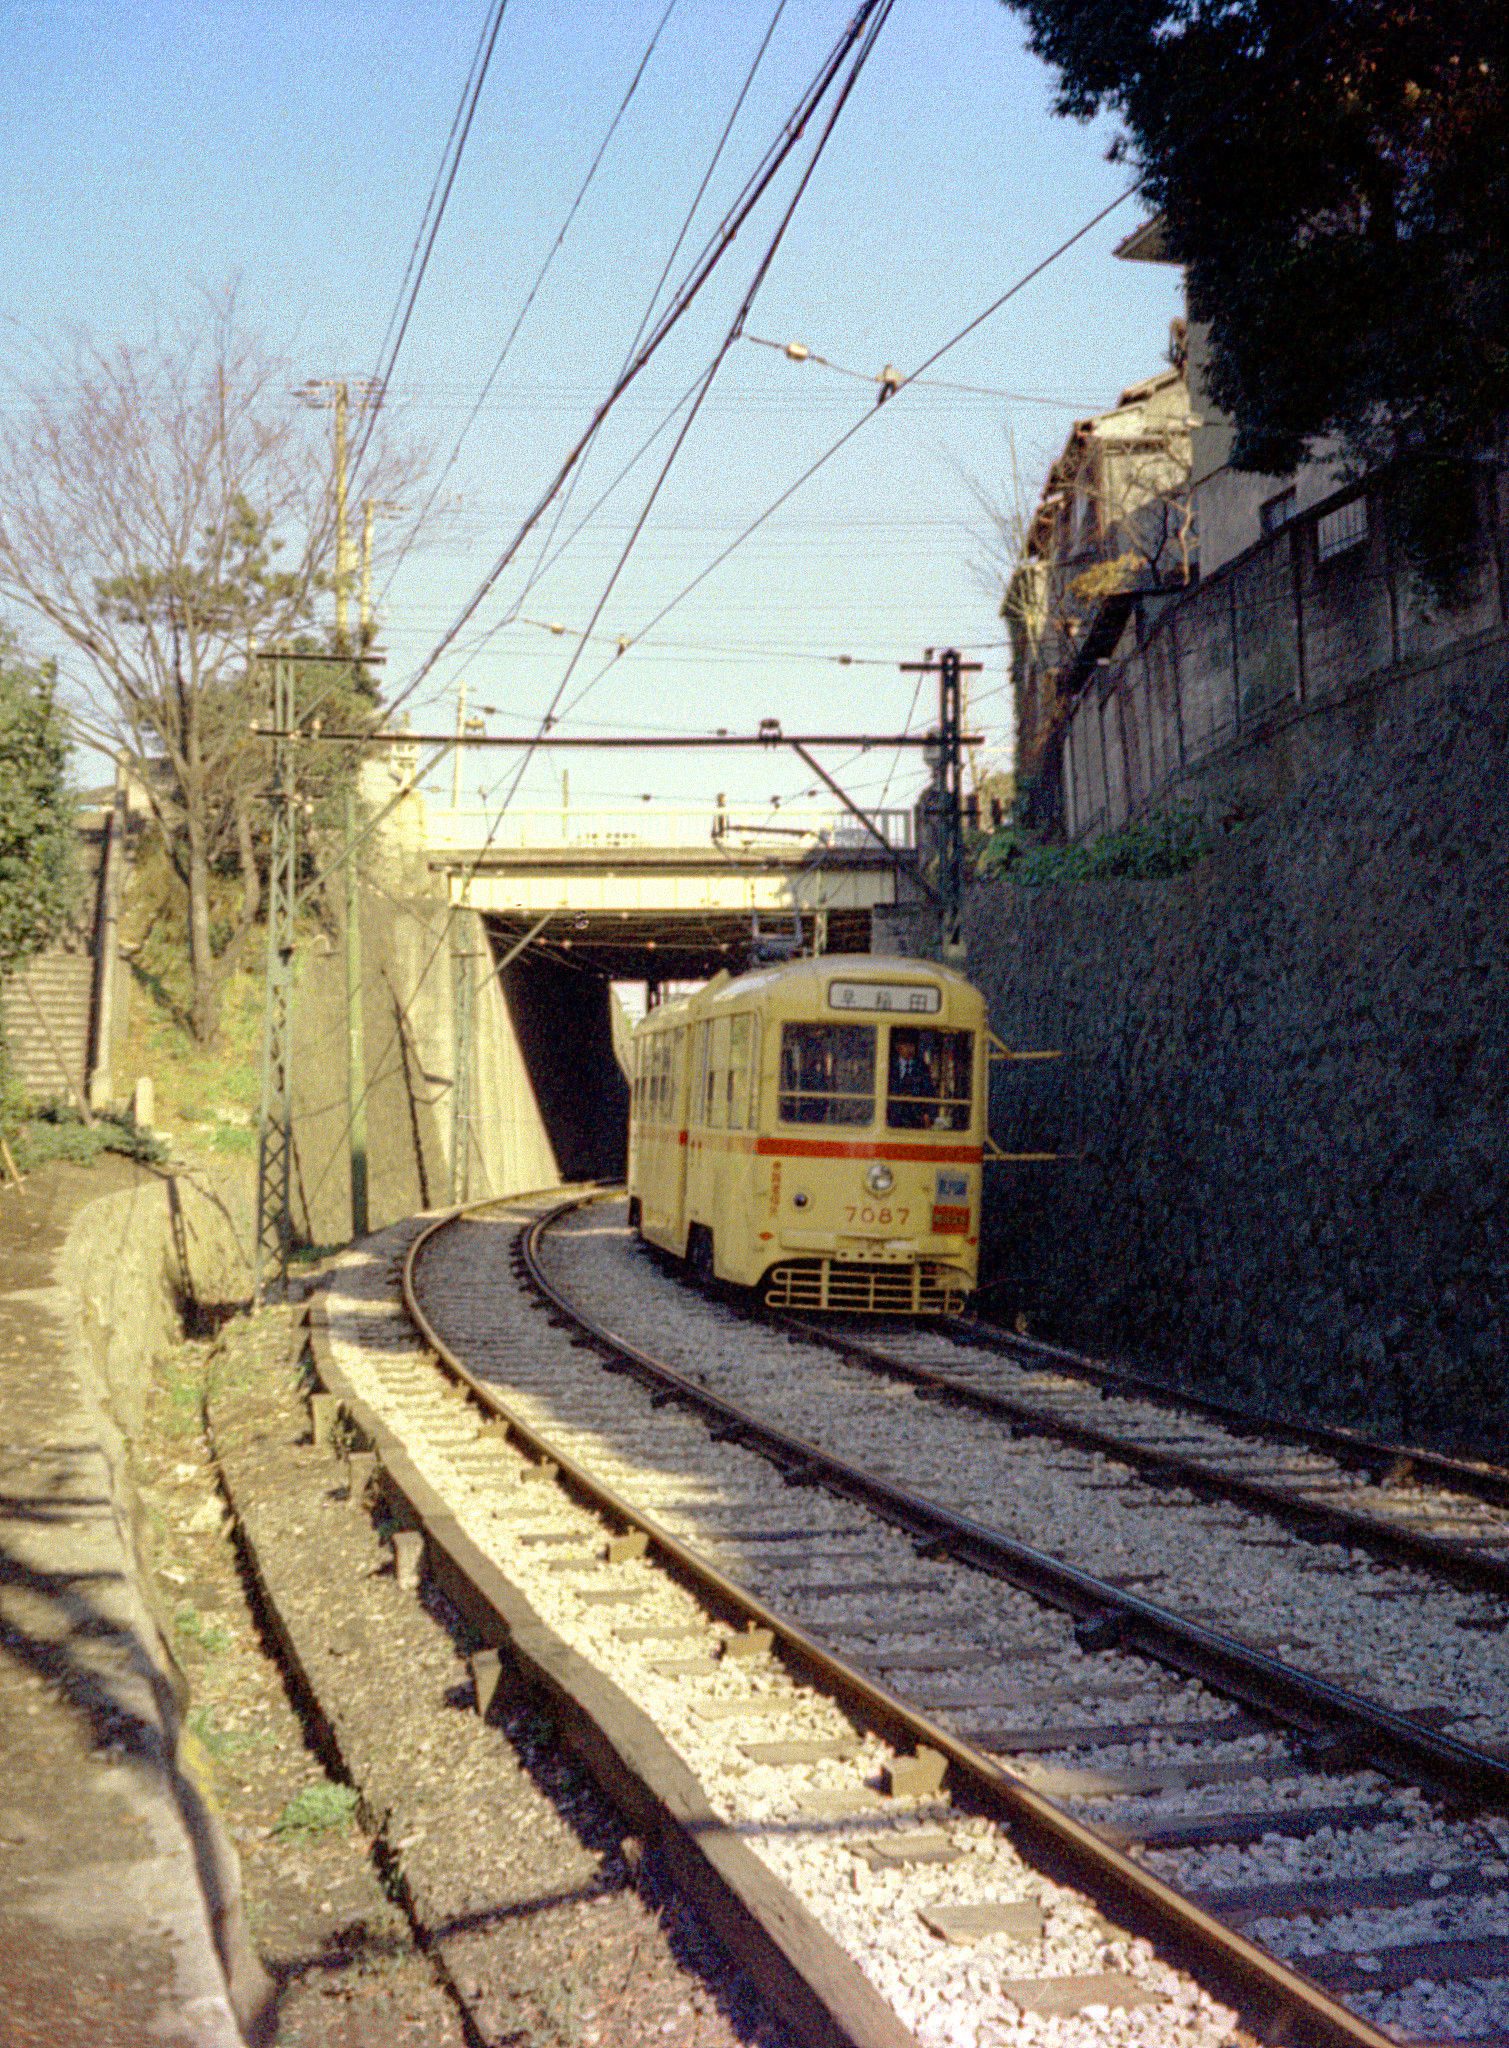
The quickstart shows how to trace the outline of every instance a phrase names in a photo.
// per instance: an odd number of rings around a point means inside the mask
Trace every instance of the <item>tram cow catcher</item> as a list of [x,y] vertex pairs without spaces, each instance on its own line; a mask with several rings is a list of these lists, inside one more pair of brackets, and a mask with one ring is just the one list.
[[644,1239],[686,1260],[697,1276],[757,1289],[772,1307],[908,1314],[956,1312],[977,1283],[986,1099],[986,1030],[983,998],[962,976],[929,963],[834,954],[733,977],[721,973],[696,994],[651,1012],[634,1037],[629,1160],[630,1220]]

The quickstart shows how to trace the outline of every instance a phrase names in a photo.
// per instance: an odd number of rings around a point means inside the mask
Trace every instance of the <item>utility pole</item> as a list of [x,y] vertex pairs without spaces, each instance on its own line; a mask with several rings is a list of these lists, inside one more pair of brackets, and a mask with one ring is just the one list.
[[347,513],[346,417],[349,386],[341,379],[334,386],[335,431],[336,556],[335,601],[337,648],[344,652],[348,645],[348,615],[347,588],[349,572],[349,544]]
[[395,501],[368,498],[364,501],[362,559],[359,610],[359,638],[361,650],[366,651],[372,626],[371,577],[374,519],[378,512],[399,513],[406,509]]
[[473,1017],[473,972],[477,956],[470,948],[472,922],[466,889],[462,891],[461,917],[452,921],[452,960],[453,1074],[450,1182],[451,1205],[460,1206],[468,1200],[472,1117],[471,1084]]
[[335,414],[335,471],[334,480],[336,525],[335,609],[337,645],[342,652],[348,650],[350,561],[350,544],[347,514],[347,409],[353,397],[359,410],[380,403],[383,386],[370,378],[350,385],[345,379],[310,378],[292,394],[308,405],[319,408],[333,406]]
[[296,848],[296,800],[294,770],[294,661],[285,649],[278,649],[272,662],[273,768],[267,922],[267,966],[262,1098],[259,1128],[254,1304],[261,1307],[272,1285],[279,1299],[286,1299],[291,1241],[290,1187],[292,1158],[292,1006]]
[[368,1161],[366,1108],[367,1076],[365,1060],[360,912],[354,849],[356,837],[356,792],[349,783],[345,795],[345,956],[348,1047],[347,1088],[350,1171],[351,1234],[354,1241],[368,1234]]
[[980,670],[982,663],[964,663],[956,649],[946,649],[935,663],[931,658],[899,665],[907,672],[937,672],[939,677],[939,709],[934,766],[935,814],[938,839],[939,949],[945,965],[957,968],[963,961],[962,910],[964,879],[962,759],[963,743],[961,673]]
[[460,743],[464,734],[466,691],[465,673],[458,679],[457,692],[456,733],[457,744],[453,764],[453,785],[452,810],[459,810],[460,781],[462,752]]

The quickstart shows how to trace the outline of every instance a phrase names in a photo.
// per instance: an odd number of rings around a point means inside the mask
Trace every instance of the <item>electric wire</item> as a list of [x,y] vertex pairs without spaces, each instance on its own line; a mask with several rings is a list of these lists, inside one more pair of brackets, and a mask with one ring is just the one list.
[[[554,713],[624,567],[718,371],[739,336],[852,91],[891,12],[895,0],[876,0],[868,27],[855,52],[848,73],[825,124],[724,338],[599,598],[539,725],[540,737],[549,730]],[[533,746],[526,750],[499,809],[505,812],[528,766]]]
[[[728,234],[718,247],[705,254],[652,333],[650,342],[639,351],[629,371],[619,379],[608,399],[601,406],[587,434],[571,453],[556,480],[510,544],[453,626],[436,646],[418,672],[389,709],[387,716],[415,690],[465,623],[483,601],[502,570],[513,557],[527,532],[537,521],[576,461],[607,410],[674,325],[708,277],[732,236]],[[895,397],[981,326],[1130,198],[1143,188],[1146,178],[1138,177],[1112,200],[1099,209],[1043,258],[1027,270],[981,312],[923,360],[914,371],[898,379],[891,392]],[[678,605],[760,526],[854,438],[875,414],[879,406],[869,409],[840,436],[784,491],[774,500],[688,584],[667,603],[643,631],[647,632]],[[877,4],[884,4],[888,13],[891,0],[868,0],[840,42],[838,58],[830,58],[821,75],[821,97],[841,63],[843,57],[863,32]],[[742,221],[796,140],[788,123],[785,147],[776,144],[768,174],[754,181],[757,188],[750,196],[740,215]],[[447,917],[442,933],[419,975],[421,986],[449,933],[453,910]],[[1252,81],[1228,100],[1207,125],[1212,125],[1253,88],[1256,81]],[[610,663],[592,677],[567,707],[567,713],[607,674]],[[470,872],[474,874],[501,821],[508,798]],[[1317,34],[1321,25],[1317,23],[1301,40],[1280,55],[1287,55]],[[336,1155],[332,1154],[316,1189],[316,1194],[328,1175]],[[547,729],[550,717],[548,712],[539,724],[541,737]],[[517,776],[510,789],[509,798],[518,785]],[[526,755],[520,774],[530,758]],[[349,1135],[349,1121],[343,1139]],[[559,702],[559,686],[554,701]],[[391,1045],[381,1057],[386,1058]],[[361,1099],[365,1101],[365,1087]]]
[[493,10],[489,5],[457,107],[410,250],[405,269],[378,351],[379,363],[383,358],[400,315],[441,184],[489,39]]
[[[914,370],[888,384],[892,400],[923,378],[927,371],[969,337],[1146,185],[1147,173],[1136,178],[1021,275],[968,323],[924,358]],[[878,400],[856,420],[656,614],[634,637],[642,638],[697,588],[782,506],[862,431],[882,408]],[[1274,54],[1258,79],[1249,80],[1217,108],[1197,132],[1202,133],[1217,125],[1238,103],[1256,89],[1261,77],[1313,39],[1325,25],[1325,9],[1304,35]],[[566,707],[567,714],[609,673],[609,662],[588,681]]]
[[388,708],[387,717],[416,690],[485,599],[583,455],[603,419],[684,316],[715,271],[742,226],[802,136],[846,60],[861,39],[880,0],[864,0],[793,112],[663,313],[658,318],[548,486],[446,633],[440,638],[415,675]]
[[[1081,412],[1091,409],[1087,403],[1046,394],[1033,394],[992,387],[980,387],[919,376],[909,381],[926,388],[954,391],[971,395],[1046,406],[1073,412]],[[866,372],[840,365],[800,344],[785,343],[766,337],[746,335],[744,339],[754,345],[779,351],[793,361],[813,363],[846,378],[876,386],[882,385],[887,381],[884,373]],[[800,354],[792,354],[799,347]]]
[[[768,270],[817,162],[821,156],[839,115],[872,50],[880,29],[890,13],[895,0],[865,0],[836,47],[836,52],[825,64],[817,82],[803,98],[808,111],[797,126],[789,123],[783,133],[783,142],[777,145],[768,153],[771,167],[768,175],[755,181],[755,188],[744,210],[745,214],[768,184],[776,169],[789,153],[805,127],[806,121],[825,97],[829,86],[842,70],[844,59],[854,53],[848,77],[841,87],[837,102],[813,152],[795,193],[779,223],[775,234],[749,286],[723,347],[706,375],[705,389],[710,383],[718,365],[736,340],[759,288]],[[474,877],[493,842],[519,779],[533,754],[534,748],[548,727],[548,714],[540,722],[540,728],[535,740],[526,751],[518,772],[513,781],[482,846],[472,860],[463,883],[461,893],[464,898],[469,881]],[[416,988],[422,986],[449,937],[455,914],[454,903],[448,910],[439,935],[420,971]],[[462,618],[436,649],[430,660],[386,714],[388,717],[406,695],[410,694],[457,630],[461,622],[475,610],[490,583],[474,599]],[[306,1214],[309,1200],[317,1197],[348,1137],[355,1111],[348,1114],[346,1126],[316,1185],[313,1197],[306,1197]],[[733,236],[727,235],[712,253],[712,259],[698,266],[695,289],[699,289]],[[403,1017],[400,1009],[398,1022],[392,1037],[377,1058],[379,1067],[385,1064],[403,1031]],[[670,331],[670,325],[675,323],[663,315],[652,335],[652,342],[657,334],[662,335]],[[635,363],[642,368],[642,362],[648,359],[645,349],[640,349]],[[358,1102],[364,1105],[369,1084],[364,1083]],[[674,448],[661,476],[662,483],[676,452]],[[569,668],[557,690],[557,700],[571,672]],[[678,449],[691,422],[693,412],[676,444]],[[611,583],[598,606],[599,614],[611,591]],[[501,560],[493,575],[493,581],[503,565]],[[517,543],[513,543],[507,552],[516,551]],[[690,303],[684,292],[677,296]],[[629,546],[637,535],[638,528],[631,537]],[[553,486],[550,495],[553,496],[558,484]],[[347,859],[354,850],[354,845],[347,853]],[[620,379],[618,389],[622,388],[624,380]],[[522,530],[519,539],[523,537]]]
[[445,480],[458,459],[463,442],[487,400],[503,368],[515,340],[559,252],[629,106],[678,0],[669,0],[665,8],[581,184],[505,338],[500,351],[477,396],[424,503],[415,518],[391,566],[380,599],[385,599]]
[[[785,9],[786,0],[779,0],[752,60],[681,227],[671,247],[620,368],[621,375],[645,333],[674,264],[682,248]],[[583,464],[577,466],[567,484],[532,571],[515,603],[515,611],[591,520],[592,514],[578,524],[562,546],[551,555],[550,549],[585,470],[585,451]],[[696,390],[696,381],[644,445],[647,449]],[[597,502],[596,512],[638,459],[637,455]]]
[[508,1],[496,0],[489,22],[484,25],[480,63],[475,59],[458,111],[459,136],[455,122],[446,146],[450,161],[447,171],[442,153],[443,186],[436,204],[433,189],[427,215],[433,214],[426,237],[423,219],[414,247],[424,246],[416,266],[411,252],[409,271],[413,276],[406,295],[400,290],[402,309],[395,334],[390,320],[391,347],[386,339],[373,380],[378,389],[378,402],[365,410],[363,426],[349,467],[353,482],[358,475],[374,429],[383,391],[389,381],[405,338],[466,145]]

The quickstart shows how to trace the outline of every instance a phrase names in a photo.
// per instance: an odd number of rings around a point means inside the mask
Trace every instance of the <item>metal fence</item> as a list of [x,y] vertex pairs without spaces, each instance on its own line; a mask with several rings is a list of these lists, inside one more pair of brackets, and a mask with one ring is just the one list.
[[1168,608],[1135,645],[1130,627],[1115,655],[1095,671],[1063,727],[1059,765],[1066,832],[1072,840],[1115,828],[1209,766],[1257,748],[1294,721],[1342,703],[1370,677],[1502,625],[1508,617],[1500,481],[1485,479],[1478,542],[1465,564],[1464,600],[1452,610],[1435,603],[1395,553],[1388,491],[1380,485],[1340,494],[1276,530]]

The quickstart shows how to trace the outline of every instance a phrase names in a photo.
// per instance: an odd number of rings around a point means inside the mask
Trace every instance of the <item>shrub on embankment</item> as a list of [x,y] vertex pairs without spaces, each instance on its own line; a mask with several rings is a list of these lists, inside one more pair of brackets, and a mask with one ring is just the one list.
[[1215,1393],[1447,1440],[1509,1438],[1509,1395],[1503,1368],[1509,1313],[1509,940],[1501,908],[1509,898],[1509,706],[1503,650],[1459,656],[1394,686],[1351,756],[1220,841],[1187,872],[1156,880],[1082,880],[1028,888],[993,879],[976,886],[968,908],[969,972],[989,996],[993,1027],[1009,1045],[1065,1048],[1064,1062],[1010,1070],[997,1135],[1013,1150],[1062,1143],[1082,1155],[1056,1165],[997,1168],[989,1222],[1007,1279],[998,1296],[1091,1343],[1120,1348]]

